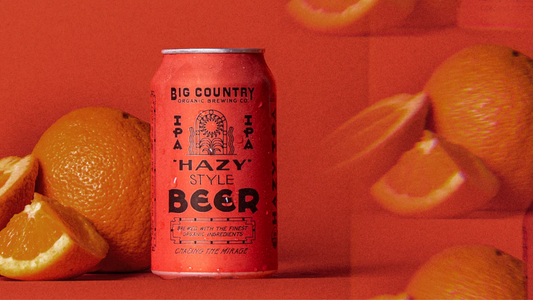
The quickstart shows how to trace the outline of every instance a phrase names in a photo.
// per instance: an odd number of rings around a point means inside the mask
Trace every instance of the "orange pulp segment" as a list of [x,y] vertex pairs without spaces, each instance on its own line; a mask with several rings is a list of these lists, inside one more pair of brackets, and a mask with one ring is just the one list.
[[13,279],[26,280],[53,280],[73,278],[90,270],[100,262],[106,255],[108,248],[108,244],[98,233],[90,221],[73,209],[62,205],[53,199],[35,193],[33,201],[20,213],[15,215],[0,233],[0,275]]
[[329,160],[334,170],[349,169],[360,182],[373,183],[395,164],[404,151],[409,150],[419,139],[422,135],[429,106],[427,98],[423,92],[416,95],[400,94],[384,99],[370,106],[340,126],[325,139],[323,143],[328,150]]
[[0,159],[0,230],[4,228],[14,214],[21,212],[26,205],[30,203],[34,192],[36,179],[38,172],[38,163],[36,158],[32,154],[22,158],[11,156]]
[[499,179],[483,164],[480,159],[461,146],[448,142],[442,137],[430,131],[425,131],[422,140],[401,156],[398,162],[371,187],[371,193],[374,197],[385,209],[404,216],[438,218],[456,217],[461,216],[480,208],[496,195],[499,189]]

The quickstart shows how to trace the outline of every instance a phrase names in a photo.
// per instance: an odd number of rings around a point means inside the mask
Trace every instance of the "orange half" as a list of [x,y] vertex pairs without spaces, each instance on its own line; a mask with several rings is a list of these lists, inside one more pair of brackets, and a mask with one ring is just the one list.
[[416,1],[414,0],[359,0],[337,1],[301,0],[291,0],[287,5],[288,12],[296,21],[305,27],[318,31],[343,34],[351,34],[356,35],[360,34],[377,33],[383,30],[397,26],[413,11]]
[[27,205],[21,213],[15,215],[0,233],[0,275],[13,279],[24,280],[55,280],[72,278],[81,275],[95,267],[106,255],[108,248],[108,244],[98,233],[90,221],[73,209],[62,205],[56,201],[36,193],[31,204]]
[[333,171],[349,170],[360,183],[368,183],[368,187],[392,167],[403,153],[411,148],[419,140],[422,135],[429,106],[428,100],[424,92],[416,95],[400,94],[382,100],[370,106],[340,126],[323,141],[323,145],[326,149],[329,163]]
[[398,162],[371,187],[371,193],[380,205],[388,210],[403,216],[438,218],[458,217],[463,216],[483,206],[498,193],[500,183],[496,176],[484,165],[480,159],[461,146],[448,142],[442,137],[430,131],[425,131],[422,140],[401,156]]

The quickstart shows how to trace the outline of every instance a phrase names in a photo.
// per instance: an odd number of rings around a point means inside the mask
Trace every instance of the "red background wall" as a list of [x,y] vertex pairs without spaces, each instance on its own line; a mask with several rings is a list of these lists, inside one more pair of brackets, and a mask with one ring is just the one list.
[[[0,13],[0,157],[29,154],[42,133],[57,119],[73,109],[94,105],[120,108],[149,121],[149,83],[162,58],[160,51],[167,48],[220,47],[260,47],[266,49],[265,57],[277,81],[278,93],[278,136],[280,251],[280,272],[274,280],[262,282],[269,287],[271,297],[295,296],[300,298],[332,296],[362,298],[401,291],[416,267],[431,255],[450,245],[468,242],[492,244],[518,257],[522,256],[521,218],[453,220],[406,220],[385,214],[363,200],[354,198],[345,173],[326,177],[318,166],[323,154],[316,144],[329,132],[372,102],[394,94],[420,91],[434,68],[449,55],[468,45],[490,42],[509,45],[533,56],[532,33],[464,30],[453,27],[441,29],[425,28],[369,37],[323,35],[307,30],[295,24],[285,10],[285,1],[215,0],[191,1],[146,1],[142,0],[120,1],[35,1],[21,0],[3,3]],[[170,284],[147,275],[134,278],[134,289],[128,292],[129,285],[112,283],[106,279],[124,280],[116,277],[101,277],[101,290],[92,287],[86,276],[75,282],[57,284],[55,288],[39,283],[52,297],[79,295],[98,297],[201,297],[201,283],[191,282],[193,292],[178,289],[180,283]],[[35,295],[0,280],[0,288],[6,291],[1,297]],[[217,294],[228,297],[251,297],[240,287],[244,281],[233,281],[233,288]],[[216,281],[208,291],[216,293],[226,284]],[[78,284],[79,292],[66,293],[71,284]],[[113,293],[103,292],[105,288],[114,289]]]

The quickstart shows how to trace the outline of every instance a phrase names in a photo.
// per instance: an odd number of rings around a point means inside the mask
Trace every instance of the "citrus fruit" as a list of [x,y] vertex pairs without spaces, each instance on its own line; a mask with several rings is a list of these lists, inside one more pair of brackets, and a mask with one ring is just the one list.
[[72,278],[83,274],[90,270],[104,258],[108,249],[108,244],[98,233],[90,221],[73,209],[64,206],[52,199],[35,193],[33,201],[25,207],[23,211],[15,215],[0,233],[0,275],[13,279],[26,280],[55,280]]
[[532,59],[506,46],[483,44],[465,48],[450,57],[435,70],[425,87],[432,104],[432,121],[434,130],[453,143],[460,144],[477,156],[501,179],[501,190],[490,206],[492,210],[524,211],[533,198],[533,156],[530,152],[533,147],[533,63]]
[[149,124],[117,109],[102,107],[89,107],[75,110],[63,116],[45,131],[34,148],[33,154],[39,159],[41,169],[37,178],[36,191],[77,210],[93,222],[101,235],[106,239],[110,246],[109,253],[101,263],[101,272],[125,272],[142,270],[150,267],[150,204],[151,198],[150,167],[150,131]]
[[491,171],[487,169],[480,159],[472,154],[462,146],[453,144],[434,133],[426,130],[421,141],[415,144],[413,148],[402,155],[397,163],[371,187],[371,193],[380,204],[388,210],[403,216],[437,218],[453,217],[462,216],[485,205],[499,191],[499,181]]
[[348,168],[358,181],[366,183],[370,185],[394,165],[402,153],[410,149],[420,138],[424,129],[426,115],[429,107],[429,103],[425,94],[421,93],[417,95],[401,94],[379,101],[360,112],[339,127],[324,139],[323,144],[328,150],[329,159],[333,170],[338,170]]
[[25,205],[30,203],[33,197],[35,182],[38,172],[38,163],[33,155],[28,155],[23,158],[12,156],[0,159],[0,230],[5,227],[13,215],[20,212],[24,209]]
[[288,13],[299,23],[308,28],[322,32],[338,34],[360,35],[361,34],[378,33],[384,30],[399,25],[413,10],[416,0],[348,0],[340,1],[318,0],[292,0],[287,3]]
[[524,299],[525,295],[523,269],[524,265],[521,260],[505,252],[491,246],[483,245],[458,245],[446,249],[432,257],[417,270],[407,285],[406,293],[416,299]]

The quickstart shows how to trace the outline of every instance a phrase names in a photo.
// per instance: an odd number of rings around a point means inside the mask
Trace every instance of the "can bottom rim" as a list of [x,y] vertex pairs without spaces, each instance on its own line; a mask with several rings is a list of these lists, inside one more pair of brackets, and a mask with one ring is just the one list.
[[252,272],[175,272],[159,271],[151,270],[153,274],[157,275],[164,279],[189,278],[193,277],[202,278],[260,278],[269,277],[273,275],[277,270],[273,270]]

